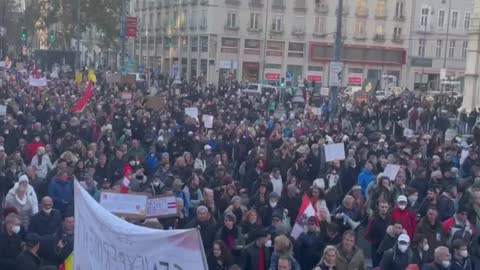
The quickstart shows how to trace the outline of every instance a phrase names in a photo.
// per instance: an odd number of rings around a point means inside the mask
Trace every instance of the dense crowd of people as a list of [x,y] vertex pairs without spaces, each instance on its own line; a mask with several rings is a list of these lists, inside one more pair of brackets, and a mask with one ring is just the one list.
[[[435,100],[410,92],[379,101],[372,97],[366,104],[344,97],[340,98],[336,112],[332,112],[328,98],[323,98],[318,115],[302,108],[296,111],[287,94],[281,115],[277,114],[279,103],[276,95],[248,97],[238,94],[239,84],[231,83],[214,88],[200,87],[194,82],[174,85],[157,82],[159,95],[165,97],[161,106],[149,106],[149,90],[130,85],[108,84],[99,74],[94,96],[82,113],[69,112],[86,87],[68,78],[50,79],[48,87],[29,87],[24,75],[4,70],[0,91],[0,103],[7,106],[6,115],[0,119],[0,195],[2,202],[2,230],[0,234],[0,270],[55,269],[72,253],[74,244],[73,181],[78,181],[97,201],[102,191],[141,192],[154,196],[169,194],[177,197],[177,217],[163,219],[131,220],[139,225],[167,230],[172,229],[199,228],[209,269],[282,270],[361,270],[369,267],[392,270],[418,269],[437,270],[463,270],[480,269],[480,164],[478,158],[480,132],[474,112],[462,118],[464,130],[472,130],[474,136],[446,139],[450,124],[447,113],[458,110],[459,104],[452,100]],[[326,162],[325,145],[343,142],[346,159]],[[301,212],[304,195],[315,209],[315,215],[304,218]],[[392,180],[383,173],[388,164],[401,166]],[[214,115],[213,128],[205,128],[201,115]],[[199,117],[187,116],[184,110],[189,107],[198,107]],[[298,237],[290,233],[296,223],[305,228]],[[120,95],[127,90],[131,96]]]

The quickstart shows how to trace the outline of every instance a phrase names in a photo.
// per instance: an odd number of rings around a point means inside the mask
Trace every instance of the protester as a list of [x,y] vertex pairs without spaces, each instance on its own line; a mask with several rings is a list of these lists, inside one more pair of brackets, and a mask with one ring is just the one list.
[[[450,124],[449,119],[457,115],[460,103],[456,98],[428,97],[423,93],[406,91],[378,100],[372,90],[366,102],[358,102],[356,97],[340,92],[334,107],[331,100],[318,94],[309,82],[297,90],[294,81],[281,98],[276,95],[243,96],[241,89],[246,85],[235,81],[223,81],[216,87],[206,87],[203,80],[185,78],[181,84],[170,84],[167,79],[160,81],[154,78],[146,90],[131,84],[106,82],[102,72],[98,72],[97,90],[82,110],[71,110],[83,94],[85,82],[77,84],[63,75],[58,79],[49,78],[47,87],[29,87],[27,75],[1,68],[0,73],[0,105],[6,106],[6,114],[0,122],[0,192],[4,216],[16,215],[20,220],[4,219],[5,241],[14,246],[26,241],[25,231],[43,236],[37,253],[33,240],[30,251],[44,262],[60,265],[73,249],[74,180],[99,202],[102,192],[143,193],[155,196],[175,196],[177,216],[157,219],[154,227],[166,229],[199,229],[210,269],[226,269],[242,265],[244,269],[270,269],[271,264],[278,269],[296,269],[296,261],[304,269],[365,269],[370,258],[374,267],[379,266],[383,255],[386,268],[430,267],[437,248],[443,246],[452,250],[452,265],[479,262],[480,196],[478,181],[480,174],[479,146],[480,128],[475,124],[478,113],[462,113],[459,132],[472,130],[473,138],[459,136],[450,141],[444,135]],[[319,99],[299,109],[293,100],[296,92]],[[20,251],[0,249],[0,258],[17,264]],[[343,144],[342,158],[327,162],[332,147]],[[358,240],[352,231],[365,232],[368,243]],[[464,246],[453,245],[462,239],[468,248],[468,258],[464,260]],[[206,128],[204,115],[213,116],[212,127]],[[387,165],[399,165],[398,173],[388,172]],[[186,108],[197,108],[197,116],[187,115]],[[434,265],[440,270],[445,259],[436,258]],[[407,251],[402,254],[405,244],[403,233],[409,236]],[[131,94],[131,98],[123,99],[119,92]],[[162,99],[160,105],[152,105],[152,99]],[[276,241],[273,249],[269,237]],[[152,223],[141,220],[138,224]],[[337,246],[336,250],[324,246]],[[234,258],[227,258],[230,251]]]

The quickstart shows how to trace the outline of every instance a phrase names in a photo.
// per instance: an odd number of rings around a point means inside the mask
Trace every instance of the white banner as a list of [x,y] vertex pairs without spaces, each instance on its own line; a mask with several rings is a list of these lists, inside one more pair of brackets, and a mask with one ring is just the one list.
[[47,79],[45,77],[37,79],[30,77],[29,80],[29,85],[33,87],[46,87],[47,85]]
[[134,225],[115,216],[102,207],[81,187],[79,183],[75,181],[75,227],[74,270],[95,270],[99,269],[106,270],[131,269],[140,270],[166,269],[185,270],[193,269],[204,270],[208,269],[199,231],[195,229],[189,230],[174,230],[162,231]]

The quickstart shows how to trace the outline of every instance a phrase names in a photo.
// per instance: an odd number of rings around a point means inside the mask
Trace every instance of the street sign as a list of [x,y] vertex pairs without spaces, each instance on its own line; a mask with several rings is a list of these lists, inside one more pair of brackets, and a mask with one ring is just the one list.
[[138,19],[135,17],[126,17],[125,22],[126,27],[125,28],[125,36],[128,38],[136,38],[137,36]]
[[341,62],[331,62],[330,65],[329,82],[329,86],[332,87],[337,87],[341,86],[342,81],[343,63]]
[[442,68],[440,71],[440,80],[446,80],[447,78],[447,74],[446,69]]

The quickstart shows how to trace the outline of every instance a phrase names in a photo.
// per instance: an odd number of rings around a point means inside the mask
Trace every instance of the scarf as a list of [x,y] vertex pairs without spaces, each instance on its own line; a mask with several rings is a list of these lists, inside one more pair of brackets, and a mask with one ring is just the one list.
[[258,269],[259,270],[265,270],[265,257],[263,245],[261,248],[260,246],[259,252]]
[[19,198],[17,193],[15,193],[15,197],[18,203],[23,206],[24,205],[27,203],[28,196],[26,192],[25,193],[23,198]]

